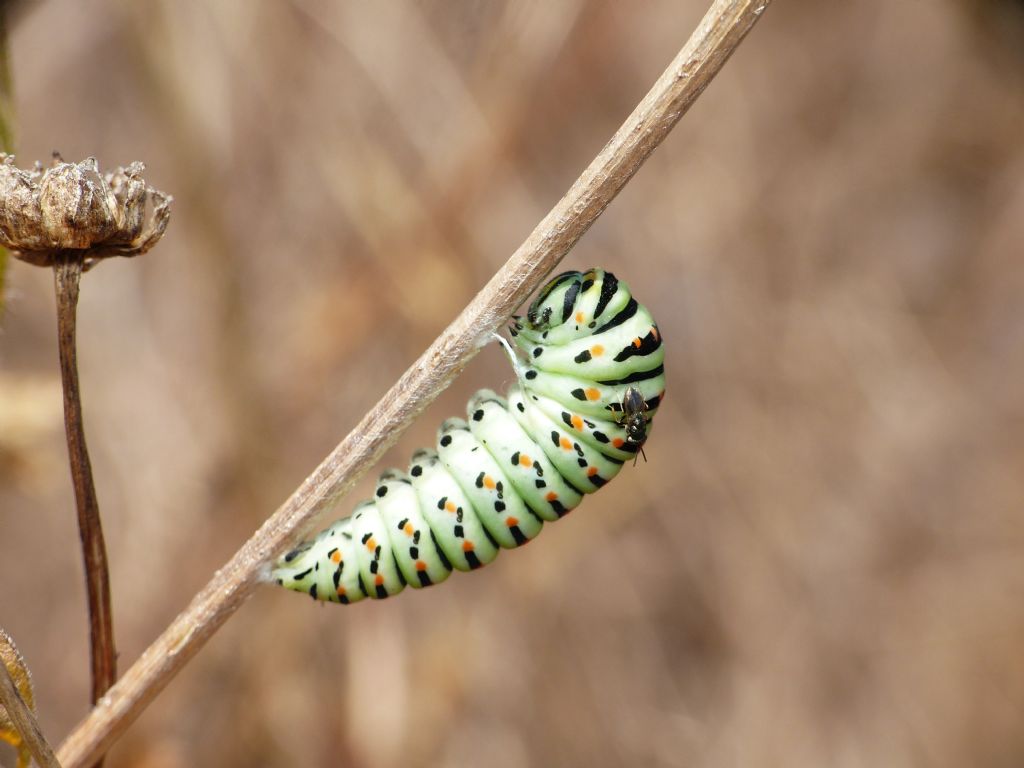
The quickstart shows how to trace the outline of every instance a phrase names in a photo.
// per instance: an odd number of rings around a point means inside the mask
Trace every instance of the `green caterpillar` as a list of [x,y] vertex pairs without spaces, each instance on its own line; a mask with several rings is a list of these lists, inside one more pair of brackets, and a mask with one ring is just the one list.
[[286,588],[307,593],[315,599],[348,604],[367,597],[382,599],[401,592],[407,585],[419,589],[446,580],[453,570],[470,571],[493,561],[500,548],[516,548],[538,535],[543,525],[567,514],[588,494],[602,487],[642,450],[665,389],[662,338],[650,312],[633,298],[627,285],[601,269],[565,273],[546,284],[524,318],[514,317],[509,334],[524,359],[518,358],[503,338],[519,379],[504,399],[488,389],[477,392],[467,404],[468,420],[448,419],[440,427],[437,451],[416,451],[407,474],[394,469],[382,473],[373,499],[358,504],[353,513],[281,558],[272,569],[271,578]]

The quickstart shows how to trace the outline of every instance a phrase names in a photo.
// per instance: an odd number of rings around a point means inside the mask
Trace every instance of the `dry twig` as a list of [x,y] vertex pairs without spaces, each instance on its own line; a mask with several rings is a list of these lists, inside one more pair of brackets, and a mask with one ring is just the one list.
[[18,750],[18,767],[28,766],[33,755],[42,768],[60,768],[52,749],[45,739],[33,713],[33,694],[30,675],[28,668],[9,635],[0,627],[0,740],[14,744]]
[[769,0],[715,0],[694,34],[631,115],[567,193],[467,307],[338,446],[213,578],[68,737],[58,752],[66,768],[81,768],[100,757],[192,656],[258,587],[268,564],[311,526],[313,520],[368,469],[422,410],[442,391],[517,307],[521,305],[605,209],[718,72],[768,5]]
[[34,716],[25,704],[18,692],[12,679],[6,668],[0,665],[0,702],[7,711],[9,717],[16,726],[28,748],[38,763],[46,768],[60,768],[60,764],[43,735]]
[[[13,152],[13,96],[10,72],[10,52],[8,34],[8,17],[10,9],[6,3],[0,6],[0,150],[7,153]],[[9,257],[6,248],[0,247],[0,314],[4,311],[6,291],[6,279]]]
[[89,609],[92,682],[91,702],[95,704],[116,680],[116,652],[114,640],[108,565],[98,503],[85,436],[77,367],[76,338],[77,307],[83,263],[81,252],[72,252],[54,264],[55,287],[57,306],[58,342],[63,393],[66,434],[82,547]]

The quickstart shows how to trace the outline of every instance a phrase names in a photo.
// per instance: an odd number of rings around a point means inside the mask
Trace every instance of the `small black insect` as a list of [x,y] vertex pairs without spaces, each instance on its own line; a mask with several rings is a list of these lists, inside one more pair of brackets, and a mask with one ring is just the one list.
[[637,445],[646,462],[646,456],[643,450],[643,445],[647,438],[647,421],[646,414],[648,407],[641,393],[637,388],[629,387],[624,394],[621,405],[622,409],[618,423],[625,427],[627,439]]

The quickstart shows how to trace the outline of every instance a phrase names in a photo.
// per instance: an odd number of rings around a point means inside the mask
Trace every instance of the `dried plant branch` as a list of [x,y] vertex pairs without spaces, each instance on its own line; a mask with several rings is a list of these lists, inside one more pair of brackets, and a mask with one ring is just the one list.
[[[45,171],[39,163],[31,171],[17,168],[11,155],[0,153],[0,243],[25,263],[54,268],[60,365],[62,378],[66,434],[85,569],[90,621],[92,700],[94,705],[116,680],[116,652],[114,643],[108,566],[96,492],[85,437],[77,368],[76,323],[81,274],[102,260],[116,256],[133,257],[146,253],[160,240],[169,222],[171,198],[146,184],[142,177],[143,163],[137,162],[103,175],[94,157],[77,163],[65,163],[56,152],[51,167]],[[154,208],[147,220],[148,203]]]
[[42,768],[60,768],[60,765],[52,749],[44,737],[33,713],[19,692],[15,682],[5,664],[0,663],[0,704],[6,711],[6,716],[16,728],[24,743]]
[[64,400],[65,425],[71,471],[76,503],[85,570],[90,622],[90,641],[92,684],[91,700],[94,705],[116,680],[116,653],[114,641],[108,565],[95,487],[85,437],[77,368],[76,337],[77,308],[83,263],[81,252],[69,252],[57,260],[54,266],[58,329],[58,344]]
[[373,465],[401,432],[452,380],[516,308],[520,306],[594,222],[718,72],[768,5],[769,0],[715,0],[694,34],[631,115],[567,193],[469,305],[337,447],[215,576],[115,685],[101,703],[75,728],[58,751],[66,768],[82,768],[104,753],[107,749],[219,627],[242,605],[265,576],[267,564],[293,544],[297,536],[307,531],[316,517]]
[[9,30],[9,4],[1,4],[0,9],[0,150],[9,153],[13,151],[14,137],[14,111],[13,92],[10,63]]
[[[10,72],[10,52],[8,36],[8,16],[10,12],[9,4],[0,4],[0,151],[7,153],[13,152],[13,96]],[[9,255],[6,248],[0,247],[0,315],[5,307],[6,286],[6,276],[9,259]]]

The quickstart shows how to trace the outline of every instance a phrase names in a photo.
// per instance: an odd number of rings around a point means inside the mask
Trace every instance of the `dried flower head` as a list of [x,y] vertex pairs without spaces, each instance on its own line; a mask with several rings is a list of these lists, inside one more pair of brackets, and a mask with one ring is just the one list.
[[[39,162],[30,172],[15,167],[13,156],[0,153],[0,243],[24,261],[43,266],[52,265],[60,254],[79,251],[86,269],[107,256],[131,257],[146,253],[162,236],[169,222],[171,197],[147,185],[141,176],[145,166],[138,161],[101,176],[95,157],[77,163],[64,162],[56,153],[51,167],[44,170]],[[146,211],[148,200],[152,200],[152,212],[147,222]]]

